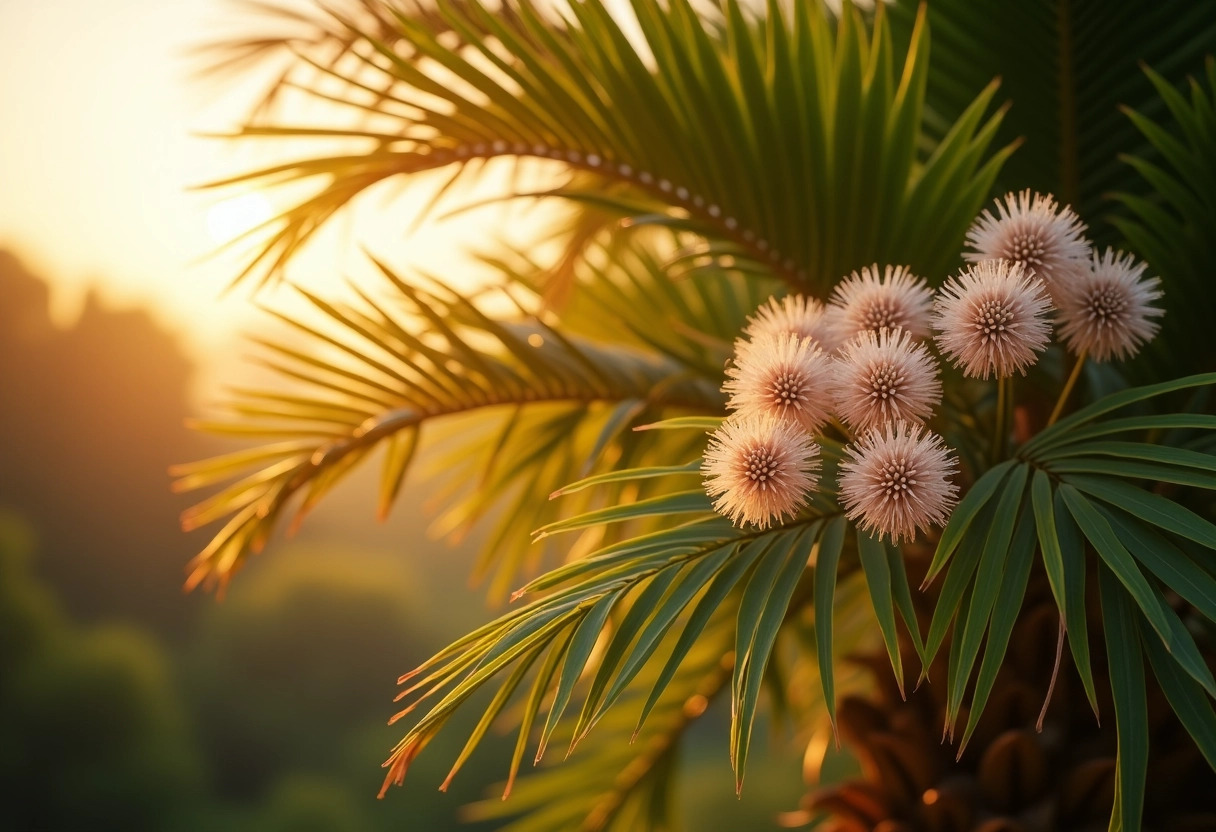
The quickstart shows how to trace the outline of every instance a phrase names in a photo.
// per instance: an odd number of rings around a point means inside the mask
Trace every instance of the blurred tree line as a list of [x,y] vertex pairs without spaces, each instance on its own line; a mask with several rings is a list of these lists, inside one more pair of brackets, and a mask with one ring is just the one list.
[[[491,824],[460,823],[462,807],[479,799],[503,776],[513,738],[500,736],[480,750],[446,795],[434,791],[463,740],[458,729],[417,762],[422,774],[386,801],[373,800],[382,776],[377,766],[397,735],[385,723],[396,687],[384,668],[407,670],[484,615],[481,596],[465,586],[470,551],[421,540],[421,496],[406,499],[399,516],[378,527],[369,523],[371,483],[353,483],[291,543],[253,563],[221,604],[208,594],[182,595],[183,566],[203,542],[176,525],[183,501],[170,492],[167,465],[225,449],[184,429],[191,365],[174,338],[143,312],[110,310],[91,296],[75,326],[60,330],[49,317],[49,288],[13,255],[0,250],[0,777],[6,828],[29,830],[166,830],[170,832],[365,832],[491,828]],[[801,790],[795,764],[777,754],[742,803],[731,796],[729,760],[713,740],[717,728],[706,719],[704,743],[692,737],[684,804],[690,830],[773,828],[774,793],[787,795],[792,806]]]
[[382,551],[333,550],[311,539],[251,570],[251,580],[218,605],[211,596],[182,596],[183,566],[202,542],[180,532],[176,519],[183,502],[169,491],[168,464],[223,450],[183,428],[191,365],[175,340],[143,312],[109,310],[91,296],[74,327],[58,329],[49,318],[49,288],[10,253],[0,252],[0,646],[0,796],[11,829],[116,830],[398,830],[407,817],[430,829],[452,824],[460,805],[481,795],[479,786],[440,802],[373,801],[380,778],[375,764],[392,742],[384,723],[395,687],[384,666],[406,667],[420,660],[444,636],[411,620],[411,595],[417,584],[407,559]]

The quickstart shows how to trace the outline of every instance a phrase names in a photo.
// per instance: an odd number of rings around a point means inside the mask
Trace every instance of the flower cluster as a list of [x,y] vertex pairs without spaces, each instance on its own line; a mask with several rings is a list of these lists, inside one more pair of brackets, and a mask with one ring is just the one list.
[[835,491],[845,512],[863,531],[899,542],[946,522],[958,498],[957,459],[942,437],[927,427],[944,395],[936,352],[970,378],[1003,380],[1026,371],[1049,346],[1053,322],[1067,348],[1078,356],[1073,375],[1087,358],[1096,361],[1132,357],[1157,331],[1159,279],[1144,279],[1145,265],[1111,249],[1098,256],[1084,237],[1086,227],[1068,207],[1060,208],[1051,197],[1025,192],[996,201],[996,215],[985,210],[967,234],[969,264],[935,291],[906,267],[871,266],[847,276],[836,287],[827,304],[800,294],[771,299],[751,316],[726,371],[729,416],[711,437],[702,469],[715,509],[737,523],[766,527],[797,515],[819,485],[821,445],[828,431],[845,438]]

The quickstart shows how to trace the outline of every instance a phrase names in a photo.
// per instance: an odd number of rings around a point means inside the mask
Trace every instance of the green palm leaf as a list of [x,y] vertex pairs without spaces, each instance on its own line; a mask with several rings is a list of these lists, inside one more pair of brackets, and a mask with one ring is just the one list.
[[[697,452],[698,437],[630,432],[628,424],[652,421],[663,412],[720,412],[723,403],[715,381],[702,379],[667,357],[625,349],[607,350],[582,339],[570,340],[531,316],[507,323],[487,317],[468,298],[445,288],[422,289],[382,267],[389,288],[405,312],[365,295],[360,303],[341,307],[304,292],[323,322],[313,325],[281,316],[305,341],[259,339],[265,350],[264,364],[292,384],[287,392],[242,390],[231,404],[233,421],[203,422],[200,427],[265,440],[265,446],[177,467],[179,490],[225,485],[186,513],[183,523],[192,528],[227,519],[226,524],[193,563],[189,584],[226,582],[250,553],[263,547],[278,520],[298,502],[296,521],[374,448],[385,446],[379,511],[387,513],[412,462],[420,431],[428,424],[475,412],[493,417],[472,430],[463,425],[464,440],[438,461],[459,484],[471,480],[480,486],[447,516],[448,525],[466,526],[522,484],[522,497],[575,477],[608,445],[622,460],[643,463],[657,445],[686,459]],[[509,512],[498,532],[506,565],[499,582],[510,581],[528,541],[532,522],[556,516],[555,507],[536,512]],[[637,484],[621,484],[598,496],[610,502]]]
[[[1172,84],[1201,69],[1204,55],[1216,52],[1216,20],[1205,3],[1166,4],[1143,0],[1113,4],[1099,0],[1045,0],[1014,4],[965,0],[932,0],[928,5],[935,46],[927,88],[926,109],[937,118],[937,136],[964,111],[978,91],[994,77],[1001,77],[1003,91],[1015,104],[1003,125],[998,142],[1023,137],[1026,143],[1004,169],[1003,179],[1012,188],[1030,188],[1053,193],[1088,219],[1102,214],[1102,198],[1110,191],[1132,189],[1137,183],[1129,170],[1118,162],[1117,154],[1137,152],[1145,145],[1136,128],[1118,112],[1127,105],[1153,119],[1164,110],[1139,66],[1149,64]],[[913,28],[920,0],[899,0],[890,11],[897,38]]]
[[[860,14],[849,7],[835,25],[819,3],[799,3],[790,15],[774,0],[758,16],[735,0],[723,0],[720,16],[697,14],[688,0],[632,0],[631,9],[645,46],[635,43],[601,0],[575,2],[566,17],[542,14],[532,0],[517,0],[505,21],[479,4],[440,0],[432,17],[411,15],[386,4],[370,17],[329,15],[314,45],[283,35],[279,45],[298,59],[292,83],[320,96],[335,81],[345,85],[360,126],[341,129],[254,122],[238,136],[315,139],[319,130],[348,149],[242,174],[215,184],[276,185],[315,182],[314,193],[273,222],[246,273],[276,274],[318,227],[360,193],[387,179],[445,169],[454,179],[481,169],[485,162],[542,160],[549,174],[580,173],[545,193],[593,204],[640,225],[661,224],[713,241],[706,254],[823,294],[846,272],[874,261],[899,262],[936,277],[950,265],[967,226],[1012,147],[987,155],[1001,116],[984,117],[995,89],[981,91],[925,159],[916,155],[928,65],[928,31],[922,19],[903,42],[908,59],[898,72],[893,40],[881,10],[868,37]],[[464,48],[452,48],[439,29],[458,33]]]
[[[719,607],[652,708],[645,726],[629,743],[622,739],[635,732],[636,711],[655,684],[660,665],[653,663],[625,689],[619,705],[606,714],[595,737],[584,742],[569,760],[510,783],[510,802],[492,798],[469,808],[470,817],[480,820],[514,819],[502,828],[515,832],[564,832],[570,830],[660,830],[676,828],[673,789],[682,735],[714,696],[725,688],[731,673],[719,661],[734,639],[733,622],[738,593],[732,602]],[[578,732],[569,719],[558,733],[564,743]],[[670,650],[672,638],[663,643]]]
[[[811,516],[785,527],[764,532],[734,529],[723,518],[708,518],[609,546],[525,587],[528,595],[553,587],[544,595],[455,642],[402,680],[421,678],[402,693],[413,698],[399,718],[430,698],[438,700],[401,740],[388,762],[390,781],[400,782],[415,754],[442,728],[457,707],[516,661],[528,661],[548,649],[554,657],[552,694],[539,738],[537,760],[541,758],[573,696],[577,681],[591,668],[591,646],[601,638],[610,617],[619,622],[598,664],[571,735],[571,749],[623,691],[640,679],[650,679],[638,731],[664,700],[664,694],[726,600],[734,594],[735,642],[744,644],[737,657],[732,686],[733,715],[732,756],[741,780],[760,683],[778,627],[786,616],[813,540],[823,530],[820,517]],[[678,633],[671,653],[658,674],[638,676],[648,658],[669,633]],[[543,693],[528,700],[523,731],[535,722],[545,698]]]
[[[1197,438],[1211,435],[1216,423],[1201,414],[1171,413],[1126,416],[1127,408],[1146,409],[1184,391],[1211,388],[1216,376],[1206,374],[1125,390],[1104,397],[1042,431],[1019,449],[1017,457],[988,471],[965,496],[942,534],[929,576],[944,570],[946,576],[927,638],[927,656],[932,659],[953,623],[955,636],[951,644],[947,721],[953,731],[977,660],[980,665],[963,740],[964,746],[980,717],[1026,587],[1026,571],[1037,540],[1086,693],[1097,709],[1085,632],[1086,542],[1098,556],[1104,604],[1130,608],[1155,640],[1154,663],[1171,662],[1163,672],[1190,721],[1206,718],[1185,689],[1191,682],[1216,695],[1216,684],[1183,620],[1165,600],[1164,589],[1178,592],[1192,604],[1193,614],[1216,622],[1210,596],[1216,585],[1191,543],[1207,554],[1216,550],[1216,525],[1180,504],[1141,487],[1140,482],[1176,482],[1216,489],[1216,455],[1205,452]],[[1120,765],[1137,765],[1126,723],[1133,718],[1128,701],[1118,703],[1121,742],[1128,750]],[[1105,627],[1108,649],[1119,650],[1126,633]],[[1133,698],[1134,679],[1114,679],[1120,697]],[[1128,824],[1137,810],[1131,794],[1122,806]],[[1160,444],[1165,436],[1190,447]],[[1190,680],[1185,686],[1175,682],[1176,673]]]
[[[742,783],[754,720],[779,635],[789,618],[809,603],[816,603],[815,626],[824,630],[807,641],[830,657],[835,639],[855,645],[859,633],[871,632],[868,617],[852,603],[844,632],[833,635],[833,597],[838,575],[849,579],[863,567],[870,583],[880,562],[886,603],[879,611],[880,622],[893,617],[896,605],[912,627],[911,594],[898,554],[877,543],[877,562],[864,551],[840,564],[846,525],[838,507],[824,495],[815,495],[803,516],[772,530],[739,529],[711,512],[703,492],[672,492],[574,515],[540,531],[552,535],[661,515],[668,518],[665,528],[607,545],[535,579],[514,594],[513,599],[535,599],[461,639],[403,678],[411,701],[400,717],[429,699],[437,700],[407,733],[388,762],[390,781],[400,781],[412,760],[466,700],[482,687],[496,685],[495,703],[507,701],[532,662],[545,652],[550,656],[526,702],[519,742],[523,744],[537,725],[538,762],[554,738],[568,738],[571,753],[594,728],[628,700],[644,701],[635,732],[641,732],[655,713],[664,711],[668,687],[683,679],[689,656],[699,651],[725,606],[733,623],[733,652],[722,646],[718,655],[731,652],[732,756],[738,785]],[[573,494],[655,476],[655,468],[641,468],[583,480],[558,492]],[[835,679],[819,662],[824,697],[834,697]],[[485,732],[477,728],[457,766]],[[685,510],[703,515],[673,526]],[[653,661],[658,650],[669,650],[665,661]],[[823,584],[811,579],[824,566]]]
[[[1127,117],[1152,148],[1121,157],[1139,176],[1150,193],[1130,193],[1130,186],[1115,195],[1131,216],[1111,218],[1130,245],[1161,276],[1167,297],[1186,301],[1170,303],[1170,320],[1150,349],[1153,370],[1177,373],[1180,366],[1204,371],[1216,365],[1216,353],[1206,335],[1210,320],[1206,313],[1216,306],[1211,276],[1216,267],[1216,177],[1216,59],[1209,54],[1203,83],[1188,79],[1189,99],[1160,74],[1145,68],[1148,77],[1174,122],[1169,130],[1153,118],[1148,107],[1127,110]],[[1216,52],[1216,45],[1209,43],[1207,48]]]

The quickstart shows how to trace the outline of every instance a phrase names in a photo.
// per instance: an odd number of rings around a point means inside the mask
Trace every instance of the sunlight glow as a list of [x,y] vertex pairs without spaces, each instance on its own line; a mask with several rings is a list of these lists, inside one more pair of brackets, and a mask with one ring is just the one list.
[[207,233],[216,244],[224,244],[269,220],[274,216],[274,210],[269,200],[262,193],[249,192],[220,201],[208,210],[206,218]]

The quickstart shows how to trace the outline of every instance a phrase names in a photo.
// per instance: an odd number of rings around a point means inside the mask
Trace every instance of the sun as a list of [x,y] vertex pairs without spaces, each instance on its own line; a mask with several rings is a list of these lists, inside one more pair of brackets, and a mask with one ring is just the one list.
[[206,216],[207,233],[216,244],[226,243],[269,220],[274,216],[274,209],[267,197],[258,192],[249,192],[220,201],[209,209]]

